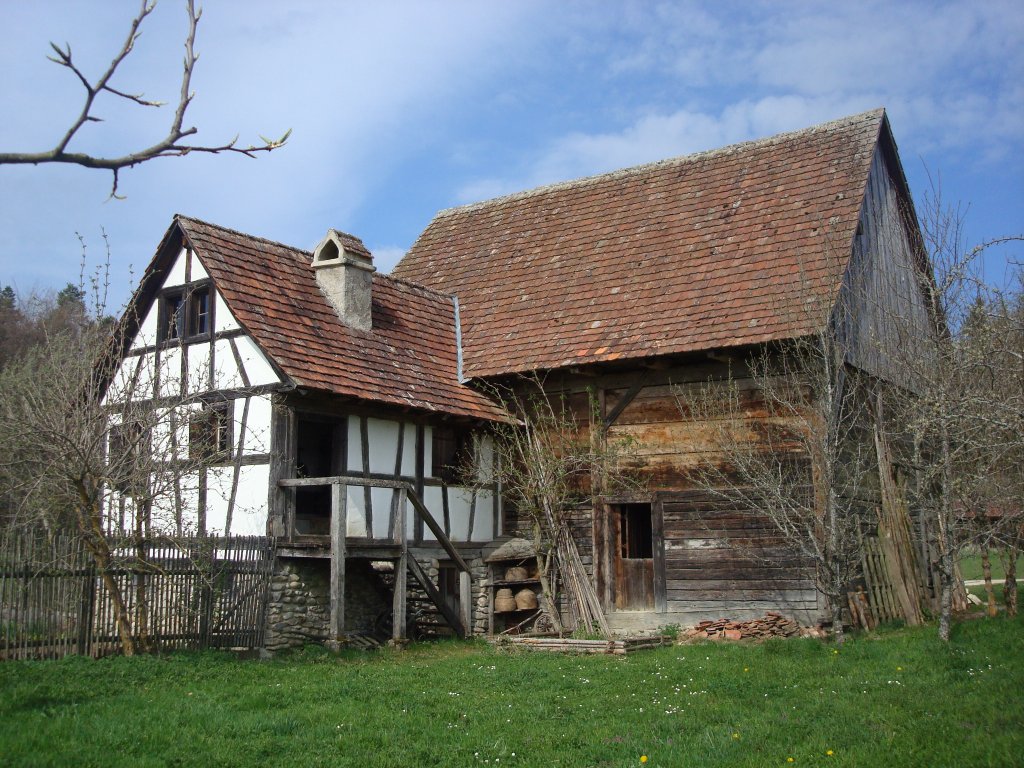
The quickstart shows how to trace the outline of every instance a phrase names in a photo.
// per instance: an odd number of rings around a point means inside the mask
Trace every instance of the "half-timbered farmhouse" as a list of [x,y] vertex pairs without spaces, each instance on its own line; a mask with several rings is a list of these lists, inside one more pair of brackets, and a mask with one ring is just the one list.
[[[514,627],[534,610],[529,597],[502,611],[494,603],[535,585],[514,514],[504,511],[499,488],[478,483],[469,488],[454,470],[471,450],[488,452],[487,424],[507,417],[487,395],[492,385],[539,373],[552,395],[596,400],[597,412],[583,408],[609,437],[631,436],[646,489],[628,498],[600,498],[578,513],[577,539],[612,626],[624,630],[778,610],[810,624],[827,614],[808,567],[795,556],[768,569],[756,553],[787,546],[754,508],[721,516],[688,486],[687,470],[716,451],[701,424],[681,415],[673,387],[737,374],[752,351],[809,333],[807,301],[837,303],[853,281],[871,287],[870,301],[858,301],[848,365],[883,379],[892,373],[870,340],[885,323],[877,306],[920,316],[918,237],[910,196],[885,114],[878,110],[798,132],[516,194],[439,213],[390,276],[375,273],[371,255],[358,238],[332,229],[311,253],[181,216],[175,217],[132,303],[121,378],[152,370],[152,396],[185,383],[199,394],[188,433],[220,448],[219,460],[201,471],[167,515],[177,524],[220,533],[265,533],[278,538],[278,564],[269,619],[270,645],[337,638],[387,621],[399,637],[415,619],[438,614],[461,634]],[[113,525],[119,514],[115,493],[110,510]]]

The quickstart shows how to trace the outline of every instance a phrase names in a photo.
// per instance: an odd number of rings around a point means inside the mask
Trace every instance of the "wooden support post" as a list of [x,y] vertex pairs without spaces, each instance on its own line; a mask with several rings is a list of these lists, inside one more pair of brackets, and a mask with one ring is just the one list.
[[403,546],[401,553],[395,564],[395,570],[393,604],[393,624],[392,641],[397,644],[406,641],[406,616],[408,557],[407,549]]
[[471,577],[470,573],[465,571],[459,571],[459,586],[460,616],[463,627],[465,637],[471,637],[473,632],[472,621],[472,610]]
[[347,518],[346,502],[347,498],[347,486],[342,483],[331,483],[331,559],[330,582],[330,620],[328,645],[336,649],[344,642],[345,618],[344,614],[345,590],[345,573]]
[[400,554],[395,564],[393,604],[393,621],[392,642],[398,644],[406,641],[406,620],[408,557],[406,520],[407,494],[406,488],[400,488],[399,494],[395,536],[395,541],[400,545]]

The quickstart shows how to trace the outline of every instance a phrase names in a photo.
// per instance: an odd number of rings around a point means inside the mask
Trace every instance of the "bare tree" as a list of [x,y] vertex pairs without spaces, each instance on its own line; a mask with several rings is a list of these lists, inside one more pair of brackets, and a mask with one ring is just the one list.
[[133,50],[141,34],[140,27],[156,6],[155,0],[142,0],[139,12],[132,18],[126,38],[106,70],[94,79],[85,74],[74,61],[70,43],[63,46],[50,42],[53,53],[49,59],[72,72],[85,90],[85,98],[81,111],[55,145],[47,150],[35,152],[0,152],[0,164],[28,164],[61,163],[111,171],[113,175],[111,197],[118,197],[119,171],[160,157],[183,156],[192,153],[235,153],[253,157],[258,153],[271,151],[284,145],[290,134],[290,130],[277,139],[261,138],[261,144],[239,145],[237,136],[226,143],[211,145],[191,143],[188,139],[199,132],[195,126],[186,127],[185,120],[187,110],[194,97],[191,87],[191,78],[199,55],[194,49],[197,26],[203,11],[195,9],[194,0],[186,0],[189,26],[184,45],[185,53],[180,92],[166,136],[153,144],[118,156],[99,156],[69,149],[73,140],[87,123],[103,122],[96,112],[97,99],[106,94],[142,107],[161,107],[165,103],[148,99],[141,93],[129,93],[114,86],[112,82],[116,73]]
[[589,505],[592,509],[596,494],[628,487],[635,489],[639,482],[621,467],[630,447],[622,441],[607,440],[584,423],[557,394],[548,395],[543,380],[525,377],[516,388],[495,389],[491,394],[509,412],[508,422],[494,426],[494,459],[486,469],[474,468],[469,476],[491,476],[499,483],[506,501],[529,527],[538,561],[544,612],[559,635],[564,632],[559,609],[560,597],[564,588],[575,631],[611,633],[593,583],[586,571],[572,532],[572,514]]
[[844,639],[842,616],[850,583],[860,572],[862,530],[866,524],[863,485],[876,466],[875,448],[871,442],[867,384],[845,363],[845,350],[838,340],[835,326],[826,316],[816,333],[773,347],[765,347],[749,356],[744,376],[729,375],[728,379],[675,389],[680,412],[711,427],[715,458],[698,464],[689,475],[692,486],[765,517],[792,550],[788,558],[813,566],[816,587],[828,600],[834,638],[840,645]]
[[[889,353],[914,384],[891,400],[901,430],[911,437],[900,460],[915,472],[914,501],[934,527],[939,583],[939,636],[948,642],[957,594],[961,591],[956,564],[965,545],[992,542],[991,511],[1020,503],[1019,482],[1020,431],[1021,427],[1019,353],[1004,348],[1011,336],[1005,327],[997,333],[985,317],[992,303],[982,297],[992,290],[983,280],[983,258],[993,248],[1022,238],[1015,236],[995,239],[970,248],[964,247],[964,210],[944,206],[940,191],[935,190],[926,198],[921,222],[923,238],[922,249],[932,268],[928,274],[918,272],[910,282],[928,300],[928,324],[923,333],[902,337]],[[903,330],[911,334],[915,329],[907,325]]]
[[[5,534],[42,527],[48,534],[72,532],[81,539],[111,599],[116,627],[126,656],[149,647],[145,577],[151,569],[144,542],[151,534],[184,534],[197,527],[199,470],[214,463],[241,462],[241,451],[233,453],[228,439],[230,414],[212,402],[208,366],[197,366],[204,373],[186,377],[179,357],[142,355],[121,359],[123,323],[115,328],[95,321],[96,315],[73,332],[64,329],[33,347],[0,371],[0,494],[7,502]],[[115,571],[127,569],[138,575],[133,586],[115,577]]]

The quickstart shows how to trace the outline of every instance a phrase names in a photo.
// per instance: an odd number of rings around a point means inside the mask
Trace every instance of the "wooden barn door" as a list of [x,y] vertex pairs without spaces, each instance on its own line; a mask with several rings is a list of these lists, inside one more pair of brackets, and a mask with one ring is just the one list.
[[612,567],[614,586],[614,605],[617,610],[655,610],[654,529],[652,504],[625,504],[612,506],[610,510],[611,535],[609,543],[614,547],[612,555]]

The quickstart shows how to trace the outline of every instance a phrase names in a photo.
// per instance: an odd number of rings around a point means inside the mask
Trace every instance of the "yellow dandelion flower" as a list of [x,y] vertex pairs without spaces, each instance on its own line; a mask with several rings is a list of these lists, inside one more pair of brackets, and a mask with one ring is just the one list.
[[648,757],[645,755],[641,755],[640,760],[641,764],[648,762]]
[[737,740],[740,738],[740,734],[737,732],[732,734],[732,738],[736,740]]
[[902,667],[901,666],[897,666],[896,669],[896,671],[902,671]]
[[827,750],[825,754],[828,756],[833,756],[834,753],[833,750],[829,749],[830,750]]
[[795,759],[791,756],[789,757],[787,757],[787,763],[794,763],[795,761]]

